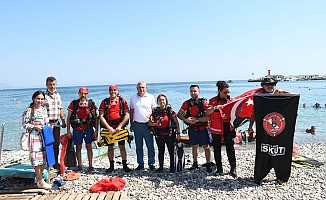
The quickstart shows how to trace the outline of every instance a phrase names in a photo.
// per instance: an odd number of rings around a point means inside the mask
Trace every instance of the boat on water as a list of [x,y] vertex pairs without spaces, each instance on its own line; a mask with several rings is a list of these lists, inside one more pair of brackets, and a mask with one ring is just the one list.
[[255,79],[248,79],[248,82],[262,82],[263,79],[262,78],[259,78]]
[[228,80],[227,83],[233,83],[233,81],[232,80]]
[[294,77],[290,76],[288,77],[287,77],[282,81],[297,81],[298,79]]

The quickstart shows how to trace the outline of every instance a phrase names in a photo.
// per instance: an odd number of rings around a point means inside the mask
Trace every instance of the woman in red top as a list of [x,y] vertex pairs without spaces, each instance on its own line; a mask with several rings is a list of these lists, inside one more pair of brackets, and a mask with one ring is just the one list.
[[157,174],[163,171],[164,158],[165,144],[167,145],[170,157],[170,172],[173,173],[174,171],[174,151],[175,133],[171,132],[172,127],[171,126],[173,122],[169,120],[173,120],[176,125],[177,139],[180,140],[180,130],[178,121],[176,115],[175,111],[169,106],[167,97],[163,94],[159,94],[157,98],[157,102],[159,107],[155,108],[151,115],[149,120],[148,125],[154,128],[156,142],[158,147],[159,167],[156,171]]
[[210,115],[210,125],[209,130],[212,136],[213,140],[212,144],[214,148],[214,155],[217,169],[216,174],[221,175],[223,174],[223,171],[221,159],[221,140],[223,135],[226,148],[227,154],[231,169],[230,171],[230,175],[235,178],[237,177],[236,170],[236,162],[234,144],[233,138],[234,138],[236,134],[234,130],[230,131],[230,125],[226,116],[221,109],[223,105],[230,101],[229,90],[229,85],[224,81],[219,81],[215,84],[218,88],[218,95],[214,97],[209,100],[209,108],[205,114]]

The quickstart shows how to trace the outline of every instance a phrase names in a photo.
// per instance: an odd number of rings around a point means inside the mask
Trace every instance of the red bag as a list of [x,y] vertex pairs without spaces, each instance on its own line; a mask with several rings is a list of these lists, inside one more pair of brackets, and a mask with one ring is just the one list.
[[103,179],[94,184],[90,189],[91,192],[96,193],[112,191],[118,191],[123,189],[126,184],[126,183],[122,178],[116,177],[118,178]]

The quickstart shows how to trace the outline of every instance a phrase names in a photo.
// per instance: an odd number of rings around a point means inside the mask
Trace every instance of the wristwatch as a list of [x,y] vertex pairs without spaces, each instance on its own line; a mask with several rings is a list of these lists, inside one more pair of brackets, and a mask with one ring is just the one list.
[[200,122],[199,121],[198,117],[197,119],[196,117],[196,123]]

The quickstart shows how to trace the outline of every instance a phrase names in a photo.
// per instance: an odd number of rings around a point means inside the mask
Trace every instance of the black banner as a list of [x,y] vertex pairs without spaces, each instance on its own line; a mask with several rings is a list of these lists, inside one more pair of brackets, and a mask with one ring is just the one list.
[[300,94],[289,94],[275,95],[258,93],[254,95],[254,112],[256,123],[256,155],[254,171],[254,180],[258,183],[268,174],[271,168],[274,168],[277,179],[285,182],[289,179],[291,171],[291,165],[293,144],[293,140]]

